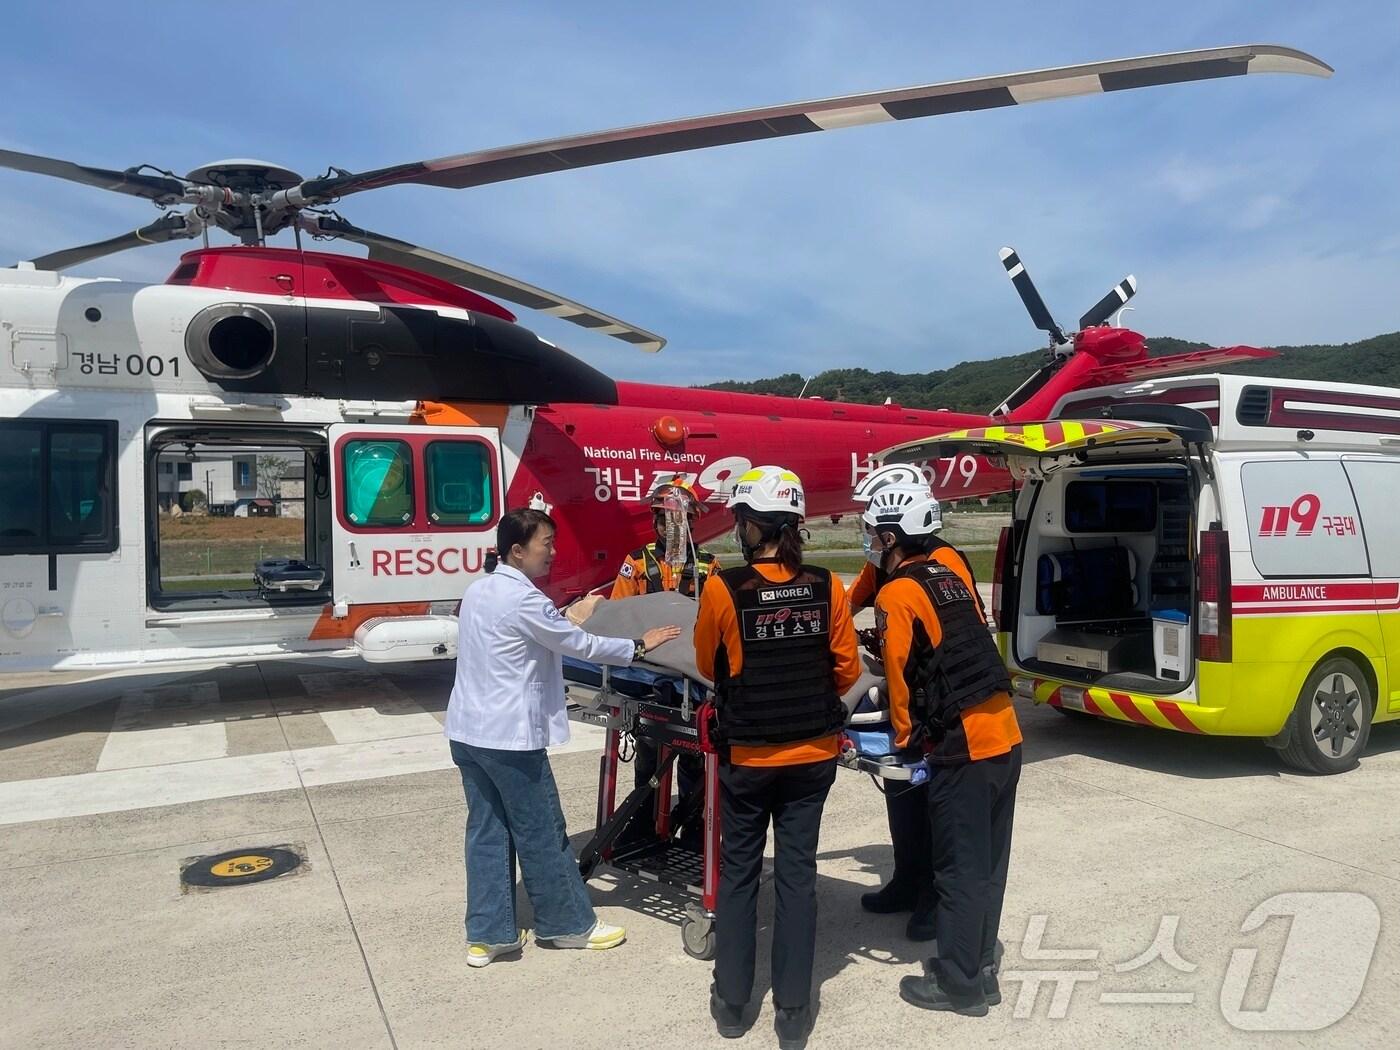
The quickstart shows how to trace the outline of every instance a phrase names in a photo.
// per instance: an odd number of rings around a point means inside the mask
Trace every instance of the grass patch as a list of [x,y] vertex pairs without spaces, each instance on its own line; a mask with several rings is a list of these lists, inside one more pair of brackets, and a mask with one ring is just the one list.
[[306,523],[304,519],[287,517],[229,517],[186,514],[179,517],[162,515],[158,523],[162,542],[191,540],[284,541],[301,540],[305,533]]
[[227,591],[256,591],[256,586],[252,576],[219,577],[215,575],[190,579],[164,580],[161,584],[161,591],[167,594],[176,593]]

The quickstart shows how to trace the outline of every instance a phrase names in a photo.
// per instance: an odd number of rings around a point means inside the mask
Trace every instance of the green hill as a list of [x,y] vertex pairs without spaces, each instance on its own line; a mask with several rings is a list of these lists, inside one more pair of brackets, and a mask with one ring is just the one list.
[[[820,373],[807,384],[806,395],[858,403],[883,403],[887,397],[907,407],[983,412],[995,406],[1045,359],[1042,351],[964,363],[939,371],[920,373],[872,372],[865,369],[838,369]],[[1277,347],[1280,356],[1255,363],[1228,366],[1229,372],[1290,378],[1400,386],[1400,331],[1349,344]],[[806,380],[795,372],[753,381],[728,381],[710,384],[709,389],[797,396]],[[1149,340],[1152,356],[1182,353],[1209,345],[1163,337]]]

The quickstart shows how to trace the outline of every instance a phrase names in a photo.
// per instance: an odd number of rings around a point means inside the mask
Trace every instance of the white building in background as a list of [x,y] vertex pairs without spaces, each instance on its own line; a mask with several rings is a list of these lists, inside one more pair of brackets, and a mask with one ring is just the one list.
[[[288,516],[304,517],[305,494],[304,490],[305,456],[297,453],[196,451],[193,455],[182,453],[166,453],[157,464],[157,496],[159,508],[167,511],[176,501],[187,508],[186,494],[195,490],[204,492],[210,514],[241,516],[284,513]],[[275,459],[286,461],[286,470],[275,480],[268,478],[268,492],[259,492],[260,463]],[[279,511],[279,504],[285,504],[285,510]]]

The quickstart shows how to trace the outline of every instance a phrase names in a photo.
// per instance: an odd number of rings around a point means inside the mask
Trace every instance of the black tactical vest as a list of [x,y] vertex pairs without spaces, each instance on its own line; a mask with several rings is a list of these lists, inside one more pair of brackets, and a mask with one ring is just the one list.
[[[677,589],[684,596],[698,598],[713,568],[715,560],[713,555],[703,550],[697,550],[694,561],[688,560],[682,570]],[[657,593],[665,590],[660,568],[660,561],[657,556],[657,543],[652,543],[633,552],[631,558],[643,561],[649,593]]]
[[718,720],[721,739],[728,744],[773,745],[813,739],[839,731],[845,723],[845,710],[834,684],[834,660],[830,649],[831,575],[826,569],[803,565],[793,580],[777,583],[770,581],[750,565],[724,570],[719,574],[732,593],[741,638],[742,672],[730,677],[724,648],[720,650],[717,671]]
[[891,576],[891,580],[908,577],[915,580],[924,589],[937,615],[942,632],[941,644],[934,648],[922,623],[916,621],[912,651],[903,672],[910,692],[912,718],[935,742],[956,724],[961,712],[1011,688],[1010,678],[1000,654],[978,610],[980,604],[959,575],[941,563],[929,561],[906,565]]

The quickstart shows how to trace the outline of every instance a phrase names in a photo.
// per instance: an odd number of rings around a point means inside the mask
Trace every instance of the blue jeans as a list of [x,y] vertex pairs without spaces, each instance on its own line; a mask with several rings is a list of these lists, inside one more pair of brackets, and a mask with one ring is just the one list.
[[514,876],[515,860],[518,855],[525,889],[534,911],[536,937],[543,940],[591,931],[596,918],[567,833],[556,786],[546,752],[490,749],[450,741],[451,755],[461,774],[468,811],[465,838],[465,862],[467,878],[467,938],[470,943],[505,944],[516,940],[519,929],[516,916]]

